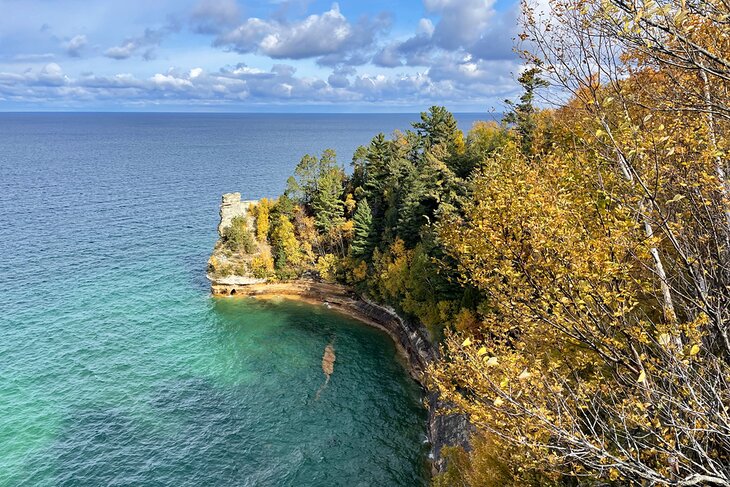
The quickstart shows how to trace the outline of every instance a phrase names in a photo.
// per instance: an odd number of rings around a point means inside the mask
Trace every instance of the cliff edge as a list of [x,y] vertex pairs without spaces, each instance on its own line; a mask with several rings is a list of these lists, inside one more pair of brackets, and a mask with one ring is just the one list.
[[266,282],[265,278],[255,276],[253,267],[256,258],[268,251],[268,245],[254,240],[254,218],[251,214],[251,209],[257,204],[257,200],[241,200],[241,194],[236,192],[223,194],[219,212],[220,218],[218,229],[219,238],[208,262],[207,276],[214,286],[229,286],[231,290],[233,287]]

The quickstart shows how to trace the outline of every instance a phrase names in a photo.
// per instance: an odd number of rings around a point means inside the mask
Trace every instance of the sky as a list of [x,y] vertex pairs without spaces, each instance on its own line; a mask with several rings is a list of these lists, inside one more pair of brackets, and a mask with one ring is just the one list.
[[222,112],[417,112],[437,103],[457,112],[503,111],[505,98],[515,98],[521,61],[512,49],[517,32],[518,0],[342,0],[338,2],[307,0],[0,0],[0,111],[197,111]]

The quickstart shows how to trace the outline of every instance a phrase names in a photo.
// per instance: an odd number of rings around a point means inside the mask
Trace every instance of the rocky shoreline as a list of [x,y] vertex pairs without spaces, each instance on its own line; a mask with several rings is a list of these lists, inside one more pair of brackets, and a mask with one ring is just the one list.
[[[333,310],[385,331],[392,339],[405,361],[408,372],[427,394],[428,426],[428,438],[431,445],[431,460],[434,473],[443,471],[446,465],[441,453],[443,446],[459,446],[469,449],[468,438],[472,427],[463,415],[438,413],[445,406],[436,393],[428,392],[426,372],[429,364],[437,358],[439,352],[430,339],[427,331],[423,325],[404,320],[392,309],[374,302],[341,284],[329,283],[314,279],[300,279],[288,281],[269,281],[244,275],[216,276],[208,273],[212,294],[216,296],[251,297],[259,299],[271,299],[280,298],[297,300],[319,305],[326,305]],[[253,201],[242,202],[239,192],[223,195],[220,214],[221,220],[218,229],[221,236],[234,217],[241,216],[250,220],[247,209]],[[211,259],[225,260],[225,256],[221,254],[220,245],[217,245]]]
[[[216,280],[210,277],[213,296],[236,296],[263,299],[281,298],[298,300],[314,304],[324,304],[333,310],[385,331],[393,340],[399,352],[405,360],[409,375],[427,391],[425,374],[428,364],[437,357],[437,351],[428,338],[426,330],[420,325],[403,320],[394,310],[375,303],[357,294],[346,286],[305,279],[291,281],[244,284],[238,284],[230,280]],[[466,418],[460,415],[437,413],[443,404],[433,392],[427,394],[428,423],[428,438],[431,445],[431,458],[434,472],[441,472],[446,466],[441,454],[442,447],[458,445],[468,449],[468,438],[471,428]]]

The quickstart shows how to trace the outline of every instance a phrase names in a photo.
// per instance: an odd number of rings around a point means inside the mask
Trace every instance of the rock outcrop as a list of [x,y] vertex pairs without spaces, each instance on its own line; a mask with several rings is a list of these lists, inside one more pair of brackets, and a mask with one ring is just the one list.
[[225,228],[229,227],[235,217],[240,216],[245,218],[249,221],[249,225],[252,226],[252,219],[248,214],[248,210],[251,205],[258,202],[255,200],[241,200],[241,194],[237,192],[235,193],[227,193],[222,196],[222,202],[220,208],[220,222],[218,226],[218,232],[219,236],[223,236]]
[[236,217],[243,217],[251,235],[255,235],[254,218],[249,213],[250,208],[259,202],[255,200],[246,200],[242,201],[240,193],[225,193],[222,198],[220,209],[220,221],[218,227],[219,239],[215,246],[208,263],[207,277],[215,286],[232,287],[265,282],[265,279],[255,277],[251,275],[252,261],[264,252],[268,252],[268,244],[256,242],[253,251],[234,250],[224,245],[226,229],[230,227]]

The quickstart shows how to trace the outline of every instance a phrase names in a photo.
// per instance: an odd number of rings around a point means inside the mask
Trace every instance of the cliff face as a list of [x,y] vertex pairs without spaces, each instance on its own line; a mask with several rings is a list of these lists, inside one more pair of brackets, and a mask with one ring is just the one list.
[[254,235],[254,218],[248,213],[251,206],[256,204],[257,200],[241,200],[241,193],[227,193],[222,196],[222,202],[220,208],[220,221],[218,227],[219,238],[208,262],[207,278],[215,285],[232,287],[265,282],[265,279],[257,278],[251,275],[250,269],[252,260],[261,253],[266,244],[256,243],[256,249],[251,253],[235,252],[223,245],[223,239],[226,230],[232,225],[234,218],[241,217],[245,219],[245,223],[250,233]]
[[237,192],[235,193],[227,193],[222,196],[222,202],[220,208],[220,221],[218,227],[218,234],[222,237],[225,229],[231,226],[232,220],[237,216],[245,217],[249,222],[249,226],[253,226],[252,217],[248,214],[248,210],[251,205],[258,202],[255,200],[241,200],[241,194]]
[[[407,361],[409,373],[423,388],[427,389],[427,366],[438,357],[438,349],[431,343],[427,330],[422,325],[404,320],[393,310],[357,294],[346,286],[307,279],[282,282],[269,282],[246,275],[232,275],[224,277],[214,277],[210,274],[212,294],[221,296],[288,297],[317,304],[323,303],[335,310],[383,330],[390,335],[399,351]],[[468,438],[473,428],[463,415],[438,414],[439,410],[445,406],[436,393],[428,393],[428,434],[432,449],[431,456],[435,472],[443,471],[445,464],[440,452],[444,446],[461,446],[469,450]],[[246,216],[250,202],[240,202],[240,193],[224,194],[221,212],[220,235],[235,216]],[[217,255],[215,250],[211,260]]]

